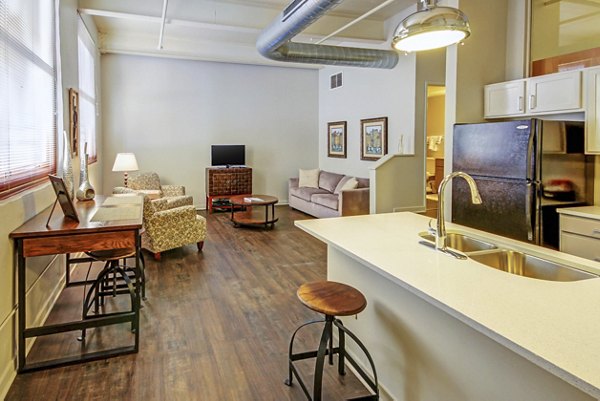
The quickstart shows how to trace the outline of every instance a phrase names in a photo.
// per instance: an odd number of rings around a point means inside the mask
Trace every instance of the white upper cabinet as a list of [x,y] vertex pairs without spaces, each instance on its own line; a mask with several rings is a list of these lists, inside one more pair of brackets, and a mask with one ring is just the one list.
[[547,114],[557,112],[572,112],[582,108],[581,81],[581,71],[570,71],[529,78],[527,81],[527,108],[529,114]]
[[574,112],[582,111],[581,71],[570,71],[489,85],[484,87],[484,118],[515,117]]
[[586,122],[585,127],[585,154],[600,154],[600,75],[600,67],[586,69],[584,80],[586,106],[585,109]]
[[489,85],[485,86],[484,90],[485,102],[485,117],[498,117],[514,115],[522,115],[525,111],[525,80],[516,80],[513,81]]

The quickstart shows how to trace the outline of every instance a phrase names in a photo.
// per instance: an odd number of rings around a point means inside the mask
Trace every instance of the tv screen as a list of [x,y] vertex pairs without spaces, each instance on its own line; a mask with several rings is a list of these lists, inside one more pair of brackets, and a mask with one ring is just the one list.
[[222,166],[241,165],[245,165],[245,145],[212,145],[211,150],[211,162],[212,166]]

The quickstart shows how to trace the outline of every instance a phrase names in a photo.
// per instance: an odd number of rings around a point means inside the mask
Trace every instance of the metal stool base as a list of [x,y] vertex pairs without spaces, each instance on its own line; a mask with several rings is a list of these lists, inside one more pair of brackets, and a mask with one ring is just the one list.
[[[329,364],[333,366],[333,356],[338,353],[338,374],[345,375],[345,362],[347,360],[361,377],[367,385],[369,389],[374,394],[351,399],[357,401],[361,400],[368,401],[375,401],[379,400],[379,394],[377,376],[373,361],[365,346],[351,331],[346,328],[340,320],[330,315],[325,315],[325,319],[321,319],[308,322],[302,325],[295,330],[291,338],[289,347],[288,372],[288,378],[283,382],[287,385],[292,386],[294,376],[300,385],[309,401],[321,401],[322,397],[322,380],[325,357],[328,356]],[[296,335],[302,328],[312,324],[325,322],[325,326],[322,333],[319,346],[316,351],[312,351],[297,353],[293,353],[293,345]],[[346,335],[348,335],[359,347],[367,357],[373,374],[373,379],[369,377],[362,367],[358,365],[354,359],[346,353],[345,346]],[[313,389],[313,394],[311,395],[298,370],[293,363],[300,360],[310,359],[308,358],[316,358],[315,365],[315,371]],[[333,347],[333,326],[337,327],[339,332],[338,347]]]

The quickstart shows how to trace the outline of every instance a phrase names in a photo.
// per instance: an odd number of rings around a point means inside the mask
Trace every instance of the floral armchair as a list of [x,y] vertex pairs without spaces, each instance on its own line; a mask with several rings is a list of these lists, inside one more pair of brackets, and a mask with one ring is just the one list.
[[206,237],[206,220],[204,217],[197,215],[195,208],[191,205],[180,206],[174,208],[170,207],[169,202],[166,198],[151,200],[148,196],[144,196],[144,209],[143,213],[144,227],[142,234],[142,248],[146,249],[153,253],[156,260],[160,260],[161,256],[161,252],[194,243],[196,243],[199,251],[201,251]]
[[146,172],[134,175],[128,179],[128,187],[115,187],[112,194],[136,193],[146,195],[152,200],[163,199],[166,201],[167,208],[173,208],[186,205],[193,205],[193,197],[185,195],[185,187],[180,185],[161,185],[159,175],[154,172]]

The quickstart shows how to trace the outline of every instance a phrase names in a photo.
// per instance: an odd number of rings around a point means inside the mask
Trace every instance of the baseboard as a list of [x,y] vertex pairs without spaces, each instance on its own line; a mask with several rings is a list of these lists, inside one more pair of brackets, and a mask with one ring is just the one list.
[[420,213],[425,212],[426,209],[423,207],[396,207],[392,209],[392,212],[409,212]]
[[[0,399],[4,400],[13,382],[16,377],[16,355],[14,355],[16,350],[16,341],[13,334],[13,340],[11,346],[13,352],[14,358],[10,359],[4,364],[4,368],[0,374]],[[9,318],[5,322],[14,318],[14,312]]]
[[[278,206],[289,206],[289,201],[287,200],[283,200],[285,201],[280,201],[275,205]],[[196,211],[207,211],[208,209],[205,205],[204,207],[195,205],[194,208],[195,206]]]
[[[391,395],[389,391],[380,381],[378,384],[380,400],[383,401],[397,401]],[[367,384],[356,370],[351,364],[346,364],[346,366],[358,379],[366,388],[369,388]],[[370,367],[366,367],[356,356],[354,352],[347,352],[365,372],[370,372]],[[373,378],[369,373],[368,375],[372,380]]]
[[[364,364],[362,360],[358,358],[355,352],[346,346],[346,352],[360,367],[367,375],[370,379],[374,381],[374,379],[371,373],[371,367]],[[378,384],[380,399],[382,401],[397,401],[391,394],[388,388],[380,382]],[[346,366],[363,385],[365,388],[369,388],[368,384],[366,383],[354,367],[354,366],[349,363],[345,363]],[[333,336],[336,341],[339,340],[337,332],[334,332]],[[375,367],[377,370],[377,366],[375,363]]]

